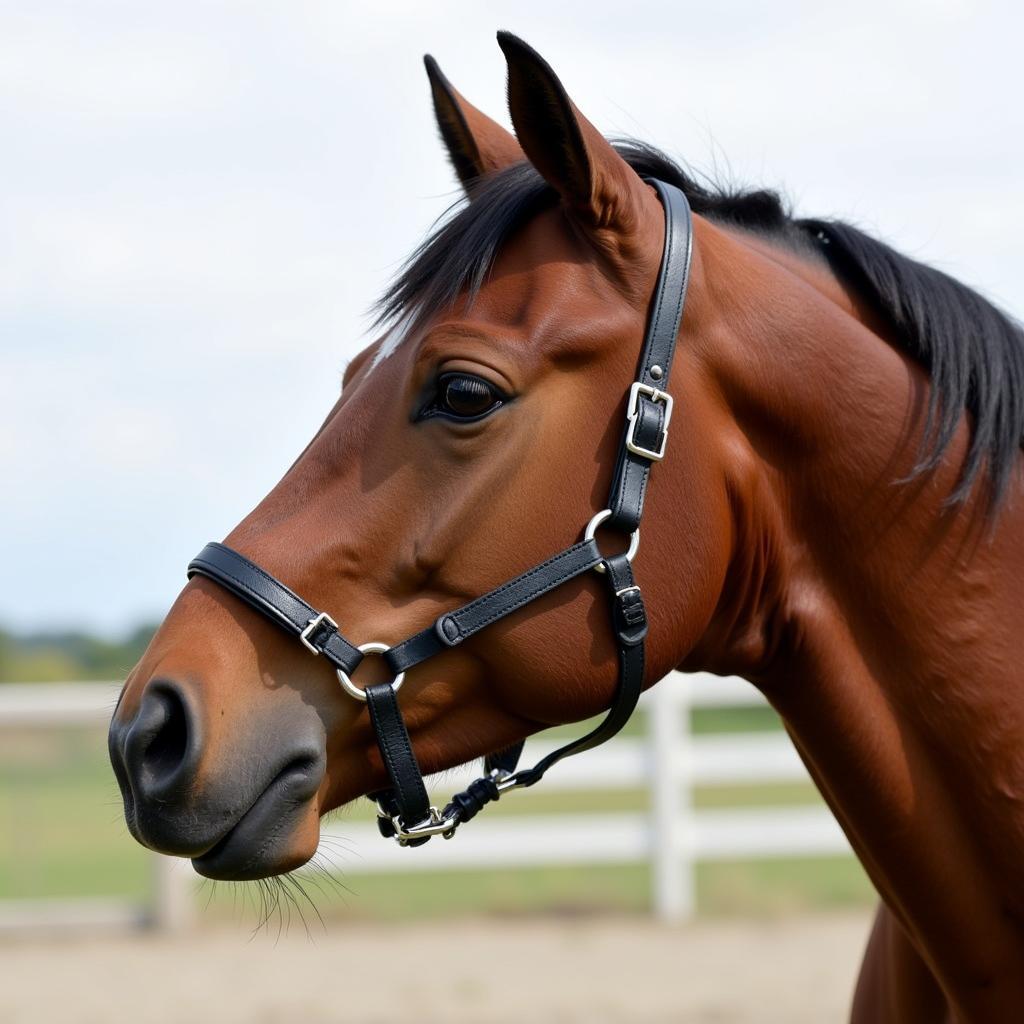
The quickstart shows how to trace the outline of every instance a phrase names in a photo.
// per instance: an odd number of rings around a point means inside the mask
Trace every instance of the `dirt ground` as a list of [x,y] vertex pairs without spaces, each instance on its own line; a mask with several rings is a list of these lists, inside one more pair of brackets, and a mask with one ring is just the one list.
[[182,939],[145,935],[98,938],[6,939],[0,944],[0,1023],[5,1024],[226,1024],[405,1024],[519,1024],[537,1022],[732,1024],[820,1024],[844,1021],[869,921],[864,913],[757,921],[710,920],[683,927],[668,927],[638,919],[494,920],[390,926],[332,925],[309,940],[302,931],[283,936],[223,930],[201,931]]

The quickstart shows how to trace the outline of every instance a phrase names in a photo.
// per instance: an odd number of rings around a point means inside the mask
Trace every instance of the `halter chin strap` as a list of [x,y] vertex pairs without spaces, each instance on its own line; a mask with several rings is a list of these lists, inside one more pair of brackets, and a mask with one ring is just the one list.
[[[391,783],[390,788],[376,794],[380,831],[403,845],[419,845],[438,833],[449,839],[456,828],[506,791],[535,785],[556,762],[605,742],[623,727],[637,704],[644,683],[644,642],[648,628],[643,598],[630,564],[639,545],[639,528],[650,467],[664,457],[673,400],[666,390],[688,284],[692,241],[691,212],[683,192],[671,185],[649,178],[665,210],[665,244],[637,375],[628,392],[625,427],[613,476],[608,507],[593,517],[579,542],[462,607],[439,617],[432,625],[396,645],[366,644],[356,647],[343,637],[335,620],[324,611],[318,611],[259,566],[221,543],[209,543],[188,566],[188,576],[201,575],[214,581],[295,636],[313,655],[325,657],[335,668],[341,686],[352,696],[367,703],[374,732]],[[431,806],[396,696],[408,669],[452,647],[559,586],[593,569],[604,575],[619,663],[617,692],[604,719],[591,732],[555,750],[531,768],[516,770],[523,742],[485,758],[485,773],[441,810]],[[380,654],[393,674],[393,681],[360,689],[349,678],[367,653]],[[629,535],[628,551],[612,556],[602,555],[594,538],[601,525]]]

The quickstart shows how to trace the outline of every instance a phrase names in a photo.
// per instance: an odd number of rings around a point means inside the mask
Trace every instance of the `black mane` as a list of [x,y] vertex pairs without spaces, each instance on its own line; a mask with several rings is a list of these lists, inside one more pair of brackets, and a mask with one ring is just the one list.
[[[885,244],[840,221],[795,220],[778,193],[768,190],[741,190],[699,182],[659,150],[635,141],[616,143],[616,149],[638,174],[673,183],[686,194],[695,212],[718,222],[765,233],[798,250],[821,252],[837,276],[860,293],[892,327],[894,340],[929,371],[932,381],[923,446],[913,475],[927,473],[940,465],[964,409],[974,415],[973,431],[967,458],[950,503],[965,502],[984,471],[991,505],[1003,495],[1024,437],[1024,333],[1019,325],[978,293],[940,271],[902,255]],[[471,204],[460,201],[411,256],[375,307],[379,324],[404,320],[413,328],[451,307],[461,295],[476,296],[503,242],[533,215],[556,202],[556,195],[530,164],[522,162],[478,182]]]

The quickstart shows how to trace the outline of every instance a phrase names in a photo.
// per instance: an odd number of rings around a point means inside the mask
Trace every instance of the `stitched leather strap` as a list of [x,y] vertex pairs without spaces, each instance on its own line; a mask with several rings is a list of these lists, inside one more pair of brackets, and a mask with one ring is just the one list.
[[406,827],[420,824],[428,819],[430,811],[429,799],[393,687],[386,683],[367,687],[365,691],[370,715],[376,738],[393,790],[398,813]]
[[659,276],[652,302],[650,317],[640,357],[636,381],[647,390],[636,395],[636,424],[628,423],[623,435],[608,505],[613,513],[605,525],[627,533],[634,531],[640,522],[652,459],[629,448],[626,441],[633,440],[634,447],[656,452],[664,449],[668,402],[656,400],[648,391],[666,392],[688,284],[692,249],[692,220],[688,201],[680,190],[655,179],[647,179],[657,192],[665,210],[665,240]]
[[588,750],[605,742],[619,732],[632,715],[643,689],[645,665],[643,641],[647,633],[647,618],[640,590],[635,584],[631,567],[623,553],[606,559],[606,579],[611,599],[612,627],[617,640],[619,663],[619,675],[617,689],[608,713],[598,726],[585,735],[558,748],[529,769],[520,769],[515,777],[524,787],[536,784],[552,766],[565,758]]
[[602,561],[602,556],[594,539],[578,543],[456,610],[439,617],[433,625],[388,650],[382,657],[395,675],[404,671],[447,648],[454,647],[488,625],[520,609],[543,594],[592,569]]
[[[305,632],[311,621],[317,619],[321,614],[281,582],[244,556],[223,544],[212,541],[188,564],[187,576],[202,575],[214,581],[297,637]],[[331,622],[324,620],[304,638],[313,652],[324,655],[332,664],[351,674],[363,659],[363,654],[343,637]]]

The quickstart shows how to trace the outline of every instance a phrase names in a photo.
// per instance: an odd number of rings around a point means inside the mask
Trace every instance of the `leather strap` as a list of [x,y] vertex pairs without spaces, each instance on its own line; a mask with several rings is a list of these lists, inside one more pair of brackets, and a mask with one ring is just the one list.
[[520,609],[543,594],[596,567],[603,559],[595,541],[591,539],[580,542],[456,610],[440,616],[432,626],[389,649],[383,656],[390,670],[397,675],[445,649],[455,646],[492,623]]
[[689,278],[692,249],[692,219],[688,201],[679,189],[655,179],[647,179],[657,192],[665,210],[665,240],[659,276],[655,289],[648,326],[640,357],[636,381],[644,390],[637,389],[635,401],[635,422],[628,421],[620,447],[608,505],[613,513],[605,525],[629,534],[638,528],[642,513],[648,477],[654,459],[631,449],[627,442],[651,452],[663,451],[670,400],[658,400],[651,392],[667,395],[670,372],[681,321]]
[[292,634],[298,636],[306,633],[304,640],[312,653],[324,655],[332,664],[351,674],[363,659],[363,654],[343,637],[331,620],[325,618],[312,630],[307,629],[321,614],[281,582],[244,556],[223,544],[211,541],[188,565],[187,576],[202,575],[214,581]]
[[624,553],[605,560],[606,579],[611,599],[612,627],[617,640],[619,664],[619,678],[616,692],[609,710],[604,719],[592,731],[552,752],[530,769],[520,769],[515,777],[524,787],[536,784],[552,766],[566,757],[586,751],[605,742],[619,732],[632,715],[643,689],[645,667],[643,642],[647,634],[647,618],[640,589],[635,584],[631,567]]
[[397,701],[397,696],[391,684],[385,683],[367,687],[365,691],[371,720],[380,752],[391,783],[399,816],[405,826],[415,826],[426,821],[430,814],[430,803],[418,763],[413,752],[407,729]]

